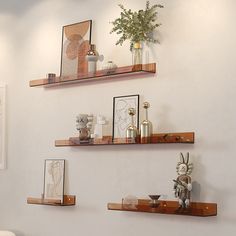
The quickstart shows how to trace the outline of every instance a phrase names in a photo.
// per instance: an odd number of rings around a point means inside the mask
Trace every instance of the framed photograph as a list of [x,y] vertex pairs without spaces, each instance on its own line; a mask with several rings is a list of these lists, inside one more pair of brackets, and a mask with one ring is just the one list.
[[63,202],[64,190],[64,186],[65,166],[65,160],[63,159],[47,159],[45,160],[44,173],[44,189],[43,193],[44,195],[44,199],[56,200],[60,200],[62,204]]
[[134,125],[139,128],[139,95],[127,95],[129,96],[125,96],[113,97],[113,133],[112,137],[113,139],[118,138],[125,138],[126,136],[126,131],[127,127],[131,124],[131,118],[129,114],[128,113],[128,109],[130,108],[134,108],[136,112],[136,114],[134,117]]
[[0,85],[0,169],[5,169],[6,167],[6,151],[5,147],[6,147],[5,141],[6,133],[6,124],[5,126],[6,118],[6,110],[5,112],[6,106],[5,108],[6,100],[6,86],[4,85]]
[[90,48],[91,40],[92,20],[90,20],[64,26],[63,27],[62,34],[62,38],[61,61],[61,66],[60,75],[65,76],[77,74],[82,73],[87,73],[88,69],[88,64],[86,58],[87,53]]

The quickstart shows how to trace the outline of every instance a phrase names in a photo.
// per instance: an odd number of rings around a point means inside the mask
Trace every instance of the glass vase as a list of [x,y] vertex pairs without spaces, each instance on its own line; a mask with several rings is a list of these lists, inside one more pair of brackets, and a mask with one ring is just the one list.
[[142,46],[140,42],[136,43],[134,43],[132,51],[132,63],[133,65],[142,64]]

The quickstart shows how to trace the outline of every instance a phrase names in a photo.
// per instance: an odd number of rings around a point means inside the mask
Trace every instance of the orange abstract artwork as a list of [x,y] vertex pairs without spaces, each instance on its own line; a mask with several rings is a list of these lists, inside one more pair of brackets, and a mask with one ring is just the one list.
[[86,73],[88,69],[88,64],[85,58],[89,49],[89,45],[91,44],[91,35],[92,21],[91,20],[73,24],[64,26],[63,29],[62,45],[61,66],[61,76],[65,76],[77,74]]

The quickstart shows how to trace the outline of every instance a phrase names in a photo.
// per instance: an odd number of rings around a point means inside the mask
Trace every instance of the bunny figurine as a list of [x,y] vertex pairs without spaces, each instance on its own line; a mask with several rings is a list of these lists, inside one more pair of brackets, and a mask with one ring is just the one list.
[[192,187],[190,174],[192,173],[193,165],[192,163],[189,163],[189,153],[187,153],[186,159],[182,153],[180,153],[180,163],[179,161],[176,168],[178,176],[176,180],[172,180],[174,181],[174,189],[175,195],[178,199],[179,203],[179,207],[185,209],[183,208],[188,208],[190,204],[190,198]]

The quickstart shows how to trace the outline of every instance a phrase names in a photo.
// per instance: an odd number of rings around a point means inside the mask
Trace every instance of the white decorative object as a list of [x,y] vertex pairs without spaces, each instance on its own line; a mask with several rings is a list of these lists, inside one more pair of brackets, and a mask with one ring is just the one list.
[[103,125],[107,124],[106,123],[105,117],[104,117],[100,115],[98,115],[97,118],[97,123],[95,124],[94,133],[94,138],[98,138],[102,139],[103,137]]
[[109,73],[114,73],[116,71],[117,65],[112,62],[113,61],[108,61],[108,62],[102,65],[102,70],[106,70],[108,74]]
[[6,120],[5,113],[6,94],[6,86],[4,85],[0,85],[0,169],[5,169],[6,167],[6,162],[5,164],[6,157],[6,153],[5,146],[6,146],[5,142],[6,130],[5,124]]
[[93,115],[91,114],[89,115],[88,116],[87,120],[88,118],[88,122],[86,126],[89,130],[90,135],[92,133],[93,121]]

